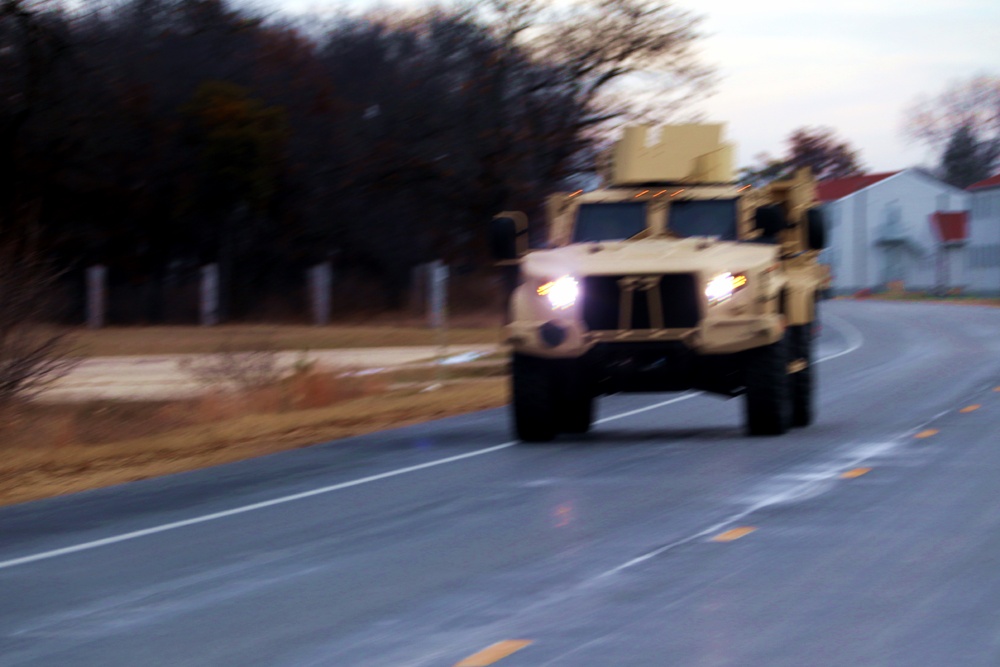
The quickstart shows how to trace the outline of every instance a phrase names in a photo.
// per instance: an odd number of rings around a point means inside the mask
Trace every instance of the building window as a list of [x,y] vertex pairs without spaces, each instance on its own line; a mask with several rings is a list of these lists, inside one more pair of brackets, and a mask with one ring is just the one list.
[[968,248],[969,267],[973,268],[994,268],[1000,266],[1000,244],[975,246]]

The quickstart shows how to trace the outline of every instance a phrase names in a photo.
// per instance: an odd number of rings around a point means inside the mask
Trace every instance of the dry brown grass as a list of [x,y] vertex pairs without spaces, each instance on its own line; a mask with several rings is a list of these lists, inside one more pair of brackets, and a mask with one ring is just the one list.
[[[404,320],[399,323],[381,323],[373,325],[339,325],[323,327],[291,325],[226,325],[215,327],[176,326],[136,327],[111,327],[99,330],[80,330],[73,333],[77,355],[90,356],[149,355],[164,354],[213,353],[225,347],[234,351],[252,351],[260,348],[261,341],[266,341],[271,348],[285,350],[305,350],[422,345],[436,345],[440,342],[436,331]],[[464,326],[454,326],[448,330],[448,342],[453,345],[472,344],[494,344],[500,341],[500,319],[484,317],[478,320],[467,320]]]
[[502,405],[508,401],[506,383],[500,378],[471,380],[447,385],[431,393],[413,389],[387,391],[384,378],[346,378],[325,374],[301,373],[274,386],[240,394],[214,393],[200,399],[174,402],[128,403],[102,402],[78,405],[32,405],[3,418],[3,456],[0,465],[0,504],[10,504],[235,461],[325,441]]
[[955,305],[967,305],[1000,307],[1000,298],[965,295],[958,293],[946,295],[934,294],[925,292],[903,291],[896,291],[874,292],[870,290],[861,290],[850,297],[859,300],[906,301],[928,303],[943,303]]

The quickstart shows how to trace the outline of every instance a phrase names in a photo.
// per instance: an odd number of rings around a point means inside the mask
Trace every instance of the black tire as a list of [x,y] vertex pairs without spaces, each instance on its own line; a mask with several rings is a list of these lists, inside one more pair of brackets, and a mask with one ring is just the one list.
[[512,361],[512,402],[513,418],[517,437],[524,442],[547,442],[553,440],[557,434],[557,378],[551,361],[534,357],[515,354]]
[[787,333],[790,351],[790,363],[804,362],[805,366],[789,374],[788,380],[791,403],[791,426],[796,427],[808,426],[813,422],[815,411],[813,385],[814,380],[813,365],[813,323],[799,326],[789,327]]
[[577,435],[589,432],[593,422],[593,415],[594,397],[587,380],[577,362],[569,360],[561,363],[559,378],[561,385],[558,397],[559,430],[564,433]]
[[783,338],[774,344],[750,350],[745,353],[744,382],[746,389],[745,405],[747,434],[753,436],[781,435],[787,432],[790,423],[791,409],[787,371],[788,358],[786,342]]

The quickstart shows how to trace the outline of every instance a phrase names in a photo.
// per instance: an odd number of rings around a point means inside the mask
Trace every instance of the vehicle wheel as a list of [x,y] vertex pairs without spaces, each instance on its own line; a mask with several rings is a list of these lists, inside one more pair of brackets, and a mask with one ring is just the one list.
[[593,420],[593,413],[594,397],[586,380],[576,361],[566,361],[560,376],[562,386],[559,395],[559,430],[564,433],[571,434],[584,434],[590,430]]
[[777,435],[785,433],[789,429],[791,407],[789,397],[789,383],[787,373],[787,349],[785,339],[770,345],[746,351],[744,370],[744,382],[746,389],[745,405],[746,409],[746,427],[748,435],[754,436]]
[[593,420],[593,409],[594,397],[578,393],[574,396],[563,396],[560,418],[561,424],[560,430],[564,433],[571,434],[584,434],[590,431]]
[[556,415],[556,375],[551,361],[523,355],[515,354],[512,361],[512,405],[516,436],[524,442],[545,442],[553,440],[557,434]]
[[813,343],[812,322],[802,326],[788,327],[788,338],[790,345],[790,372],[788,376],[789,389],[791,397],[791,426],[796,427],[807,426],[813,422],[814,413],[812,353]]

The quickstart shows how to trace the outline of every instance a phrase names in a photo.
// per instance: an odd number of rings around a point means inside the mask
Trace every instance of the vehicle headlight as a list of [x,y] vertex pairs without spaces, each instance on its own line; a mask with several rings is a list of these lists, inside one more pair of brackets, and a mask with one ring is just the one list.
[[710,305],[714,305],[726,301],[747,284],[747,276],[744,274],[733,274],[728,272],[716,276],[707,283],[705,290],[705,294]]
[[538,296],[546,296],[553,310],[559,310],[568,308],[574,305],[580,293],[579,283],[573,276],[565,275],[553,281],[547,282],[541,285],[537,289]]

